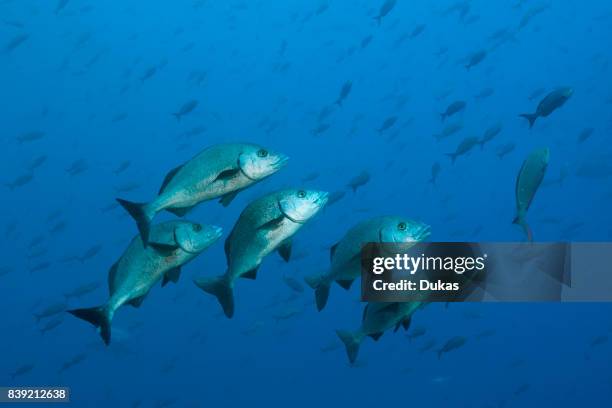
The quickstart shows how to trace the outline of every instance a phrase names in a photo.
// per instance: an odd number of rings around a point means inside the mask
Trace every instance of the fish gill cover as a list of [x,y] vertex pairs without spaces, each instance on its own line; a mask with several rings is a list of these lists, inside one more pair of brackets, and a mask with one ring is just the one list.
[[612,233],[611,65],[612,5],[607,1],[496,0],[401,0],[177,1],[0,0],[1,197],[0,328],[0,387],[68,387],[71,405],[87,407],[346,406],[577,406],[609,406],[612,399],[612,304],[359,303],[359,252],[363,242],[608,241]]

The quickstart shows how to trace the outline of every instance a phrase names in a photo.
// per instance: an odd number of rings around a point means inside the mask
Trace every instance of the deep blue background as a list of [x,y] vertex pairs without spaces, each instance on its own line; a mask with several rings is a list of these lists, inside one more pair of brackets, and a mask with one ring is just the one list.
[[[382,1],[114,1],[70,0],[56,13],[56,1],[0,0],[0,124],[2,184],[26,174],[29,163],[42,154],[49,156],[30,183],[16,189],[0,188],[2,237],[0,275],[0,385],[70,385],[75,406],[216,406],[275,405],[400,406],[609,406],[612,397],[611,342],[591,346],[595,337],[612,335],[612,306],[605,304],[488,304],[432,305],[414,315],[413,325],[427,328],[426,336],[409,342],[404,333],[385,334],[378,343],[365,339],[356,368],[350,366],[333,330],[358,328],[361,314],[357,284],[350,293],[334,286],[327,309],[317,314],[310,289],[295,297],[281,276],[301,277],[327,269],[329,247],[358,221],[381,214],[400,214],[432,225],[432,240],[523,240],[523,233],[513,224],[515,176],[528,152],[547,145],[552,151],[547,177],[527,216],[537,240],[609,240],[612,233],[610,176],[612,5],[606,1],[471,0],[466,15],[447,11],[453,1],[400,1],[379,27],[374,20]],[[314,171],[320,175],[306,186],[332,191],[345,190],[349,180],[366,169],[371,175],[371,182],[327,209],[295,237],[295,261],[285,265],[275,253],[265,260],[256,281],[238,281],[236,315],[231,321],[222,316],[217,302],[190,283],[193,276],[212,276],[225,271],[222,240],[185,268],[179,284],[153,290],[140,309],[121,308],[113,323],[113,343],[107,350],[91,326],[67,315],[60,326],[42,336],[31,314],[64,299],[63,294],[84,283],[100,281],[100,289],[66,306],[94,306],[106,300],[106,273],[136,231],[133,221],[120,209],[102,212],[118,195],[139,202],[152,199],[167,171],[214,143],[240,140],[259,143],[292,156],[287,168],[241,195],[226,209],[212,201],[201,205],[187,218],[223,226],[226,234],[247,202],[278,187],[302,185],[301,179]],[[518,113],[533,112],[540,98],[528,100],[534,89],[573,86],[575,94],[563,108],[538,122],[531,131]],[[500,120],[504,131],[482,150],[478,147],[452,165],[447,156],[465,136],[479,136]],[[467,110],[444,123],[463,122],[463,131],[437,143],[433,135],[443,130],[439,115],[453,100],[467,100]],[[438,359],[434,351],[417,352],[431,338],[440,345],[455,335],[467,336],[467,345]],[[333,103],[346,80],[354,82],[345,104],[320,121],[319,112]],[[103,250],[86,262],[61,262],[99,243]],[[191,98],[200,101],[196,110],[178,122],[171,114]],[[489,51],[485,61],[467,71],[465,58],[482,48]],[[498,46],[489,36],[505,27],[514,38]],[[32,130],[46,133],[43,139],[19,144],[16,138]],[[60,365],[83,352],[88,356],[81,363],[59,374]],[[524,15],[544,3],[550,6],[518,30]],[[432,163],[443,165],[436,187],[428,183]],[[65,170],[81,158],[88,168],[72,177]],[[500,161],[495,150],[512,141],[517,148]],[[381,135],[376,131],[389,116],[398,116],[396,125]],[[12,380],[10,374],[25,364],[35,364],[32,371]],[[4,46],[24,32],[29,38],[11,51]],[[277,322],[274,316],[295,308],[301,315]],[[590,138],[578,144],[578,134],[589,126],[595,130]],[[112,171],[125,159],[132,163],[120,176]],[[486,87],[495,90],[486,100],[473,97]],[[207,131],[191,137],[183,133],[201,125]],[[331,126],[319,136],[311,133],[321,122]],[[420,24],[426,24],[420,35],[402,40]],[[67,223],[63,232],[48,232],[60,220]],[[45,261],[49,268],[31,274],[28,270]],[[117,192],[118,186],[137,184],[135,191]],[[496,334],[479,340],[476,335],[492,328]],[[588,164],[597,177],[579,176]],[[153,66],[157,70],[150,79],[140,79]],[[369,34],[374,37],[364,49],[360,44]],[[201,84],[191,78],[205,72]],[[568,174],[561,184],[555,182],[562,173]],[[29,249],[36,236],[43,241]],[[321,352],[330,343],[339,348]],[[59,209],[59,219],[48,220]]]

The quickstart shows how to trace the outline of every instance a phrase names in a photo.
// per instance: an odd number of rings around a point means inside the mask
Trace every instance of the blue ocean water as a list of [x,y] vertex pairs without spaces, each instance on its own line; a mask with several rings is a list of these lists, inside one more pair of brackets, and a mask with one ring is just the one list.
[[[548,171],[527,215],[536,241],[606,241],[610,239],[612,92],[610,81],[612,4],[605,1],[476,0],[412,1],[246,1],[178,0],[172,1],[0,0],[0,86],[2,155],[0,301],[0,386],[69,386],[73,406],[179,407],[290,406],[457,406],[474,407],[609,406],[612,396],[611,304],[432,304],[414,314],[411,329],[364,341],[356,364],[351,366],[334,330],[359,328],[363,308],[357,284],[348,292],[334,286],[326,309],[317,313],[311,288],[292,288],[285,282],[328,269],[330,248],[357,222],[380,215],[397,214],[432,225],[432,241],[524,241],[524,232],[511,222],[515,215],[515,179],[526,156],[536,148],[550,148]],[[113,342],[106,348],[93,327],[62,310],[102,305],[107,298],[107,272],[137,232],[133,219],[113,201],[118,197],[139,201],[152,200],[167,172],[212,144],[239,141],[256,143],[291,156],[286,168],[241,193],[226,209],[213,200],[197,206],[186,219],[223,226],[224,237],[184,268],[179,283],[154,287],[140,308],[122,307],[113,321]],[[256,279],[236,282],[236,316],[227,320],[216,301],[193,285],[193,277],[214,276],[226,271],[223,242],[246,204],[274,190],[300,186],[345,194],[296,233],[290,263],[271,253],[264,261]],[[519,114],[535,112],[539,102],[557,87],[572,87],[572,97],[547,117],[539,117],[532,129]],[[481,137],[498,123],[502,130],[490,141],[451,162],[449,156],[466,137]],[[466,345],[438,358],[436,351],[453,336],[464,336]],[[440,115],[454,101],[465,101],[465,109],[442,121]],[[370,180],[353,193],[348,183],[365,171]],[[64,295],[88,283],[96,288],[79,298]],[[190,101],[198,101],[195,109],[177,120],[173,115]],[[340,105],[335,103],[348,80],[352,88]],[[449,124],[460,130],[446,137],[438,137]],[[34,316],[51,307],[56,311],[38,321]],[[430,183],[435,162],[441,167],[435,183]],[[426,332],[418,338],[408,338],[416,328]],[[156,222],[176,217],[160,213]]]

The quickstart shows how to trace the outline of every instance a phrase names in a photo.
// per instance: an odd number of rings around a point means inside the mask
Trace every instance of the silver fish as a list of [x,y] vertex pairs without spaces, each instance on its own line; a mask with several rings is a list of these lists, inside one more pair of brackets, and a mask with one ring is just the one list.
[[181,220],[162,223],[154,226],[151,230],[150,245],[145,248],[140,236],[136,236],[130,243],[124,253],[109,271],[109,290],[110,296],[106,303],[98,307],[70,310],[68,312],[100,328],[100,334],[106,345],[110,344],[111,338],[111,323],[116,311],[126,303],[138,308],[153,286],[163,278],[162,287],[169,281],[177,282],[180,275],[181,267],[196,257],[221,237],[221,227],[209,226]]
[[255,279],[259,267],[265,257],[273,251],[278,250],[281,256],[288,262],[291,251],[291,238],[304,224],[318,213],[326,205],[328,193],[319,191],[307,190],[288,189],[269,194],[254,201],[245,208],[225,243],[225,250],[228,268],[224,275],[210,278],[200,278],[193,281],[196,285],[206,292],[216,296],[226,316],[230,319],[234,313],[234,297],[233,290],[236,279],[241,278]]

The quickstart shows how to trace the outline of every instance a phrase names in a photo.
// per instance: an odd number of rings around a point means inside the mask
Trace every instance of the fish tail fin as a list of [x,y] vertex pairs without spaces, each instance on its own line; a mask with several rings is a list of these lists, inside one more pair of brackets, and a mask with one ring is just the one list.
[[443,121],[444,123],[444,121],[446,118],[446,113],[441,113],[440,115],[442,123]]
[[527,223],[522,217],[518,216],[513,220],[513,224],[515,224],[521,226],[526,235],[529,242],[533,242],[533,234],[531,229]]
[[86,308],[69,310],[68,313],[88,322],[100,329],[100,334],[105,344],[109,346],[111,339],[111,319],[112,319],[109,308],[103,306],[98,307]]
[[447,153],[446,156],[447,156],[451,159],[451,163],[454,164],[457,157],[458,156],[454,153]]
[[234,302],[233,289],[228,279],[223,276],[218,277],[194,279],[194,283],[205,292],[215,296],[223,309],[224,313],[228,318],[232,318],[234,314]]
[[441,357],[443,353],[443,352],[442,350],[438,350],[437,353],[438,360],[439,359],[441,359]]
[[382,18],[381,16],[376,16],[372,18],[376,21],[378,26],[382,25],[381,24]]
[[351,364],[353,364],[357,358],[357,357],[362,339],[363,338],[352,332],[344,330],[337,330],[336,333],[345,346],[347,355]]
[[178,120],[176,121],[180,121],[181,117],[181,114],[179,113],[173,113],[172,115]]
[[431,177],[433,178],[430,178],[429,183],[435,186],[436,183],[435,178]]
[[519,116],[528,120],[529,124],[529,128],[532,128],[535,122],[538,117],[538,114],[536,113],[532,114],[520,114]]
[[117,197],[117,202],[129,213],[136,222],[143,242],[146,246],[148,242],[150,230],[150,225],[155,214],[147,203],[135,203]]
[[331,284],[323,275],[313,275],[305,277],[305,281],[311,288],[315,290],[315,299],[318,312],[319,311],[323,310],[327,303],[329,296]]

